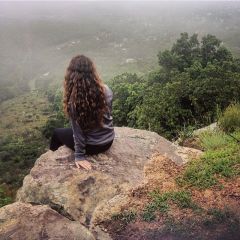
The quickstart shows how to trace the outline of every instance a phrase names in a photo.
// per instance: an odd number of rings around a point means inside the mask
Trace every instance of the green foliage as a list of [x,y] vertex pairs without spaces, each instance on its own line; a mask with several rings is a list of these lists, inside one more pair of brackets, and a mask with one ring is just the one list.
[[[178,183],[185,186],[194,186],[203,189],[208,188],[214,185],[219,184],[218,177],[223,177],[228,178],[233,177],[240,174],[239,168],[240,158],[240,151],[239,144],[233,139],[221,132],[222,133],[216,132],[218,131],[201,135],[200,134],[200,139],[206,151],[204,153],[201,158],[194,161],[189,162],[187,167],[184,172],[182,176],[177,179]],[[240,131],[233,134],[237,139],[240,135]]]
[[192,208],[194,205],[191,198],[191,194],[189,192],[185,191],[181,191],[177,192],[173,192],[171,196],[172,201],[177,204],[180,208]]
[[219,125],[225,132],[229,132],[230,133],[234,131],[236,131],[240,129],[240,104],[238,103],[233,103],[227,107],[223,114],[219,119]]
[[161,68],[148,73],[145,77],[139,78],[134,74],[125,74],[118,76],[111,81],[111,86],[115,94],[113,104],[113,110],[114,120],[116,125],[140,128],[154,131],[170,139],[177,136],[182,131],[182,127],[196,126],[200,127],[209,124],[218,119],[219,112],[226,108],[230,103],[240,100],[240,76],[239,59],[234,59],[230,51],[220,44],[222,42],[214,36],[209,34],[203,37],[200,43],[196,34],[190,36],[186,33],[182,33],[179,39],[173,44],[172,48],[158,53],[158,57]]
[[145,208],[142,213],[141,216],[143,220],[149,222],[155,220],[156,217],[155,212],[157,210],[157,206],[153,203],[149,203]]
[[187,68],[191,66],[193,62],[194,61],[199,59],[200,54],[201,50],[199,46],[199,42],[197,38],[197,34],[193,34],[189,39],[188,33],[184,32],[186,33],[181,33],[181,37],[174,43],[170,51],[168,50],[163,51],[158,53],[159,63],[162,66],[169,71],[176,69],[181,72],[183,72],[185,68]]
[[145,83],[143,79],[139,78],[136,74],[124,73],[118,76],[117,76],[111,81],[109,85],[112,90],[114,94],[114,99],[112,108],[114,108],[112,112],[114,120],[114,124],[118,126],[122,126],[127,125],[134,128],[136,122],[135,115],[135,111],[137,110],[137,106],[141,104],[143,97],[145,87]]
[[44,152],[45,143],[39,135],[29,134],[24,137],[9,136],[1,140],[0,149],[0,183],[5,183],[12,186],[13,188],[17,188],[22,185],[22,181],[24,177],[29,171],[29,169],[33,166],[34,162],[39,155]]
[[0,208],[4,206],[13,202],[13,199],[6,195],[3,188],[0,186]]
[[157,83],[149,87],[145,92],[145,96],[142,104],[137,114],[137,126],[139,126],[164,135],[169,138],[172,136],[176,135],[176,130],[182,128],[183,123],[194,125],[195,123],[191,110],[184,106],[185,102],[189,102],[188,95],[188,85],[184,83],[181,79],[175,81],[170,83],[162,84]]

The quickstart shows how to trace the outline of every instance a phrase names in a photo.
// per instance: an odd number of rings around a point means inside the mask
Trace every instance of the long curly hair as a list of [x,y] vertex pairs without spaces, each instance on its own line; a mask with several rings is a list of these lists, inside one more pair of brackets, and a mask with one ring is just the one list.
[[78,123],[82,130],[87,130],[97,128],[103,126],[103,116],[106,111],[108,111],[107,103],[106,103],[104,91],[104,84],[97,72],[95,65],[90,58],[83,55],[77,55],[71,59],[68,67],[67,67],[64,79],[64,90],[63,105],[64,113],[68,119],[71,118]]

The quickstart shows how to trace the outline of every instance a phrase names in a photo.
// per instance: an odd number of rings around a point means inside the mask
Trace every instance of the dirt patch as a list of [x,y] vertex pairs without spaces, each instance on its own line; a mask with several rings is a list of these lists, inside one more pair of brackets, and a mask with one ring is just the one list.
[[[236,178],[228,180],[220,178],[220,182],[223,187],[216,186],[205,190],[200,190],[190,187],[179,187],[175,180],[184,170],[184,166],[180,167],[167,158],[163,156],[156,155],[145,167],[144,171],[145,177],[145,181],[143,185],[133,190],[130,194],[130,201],[123,211],[124,214],[120,215],[116,218],[102,223],[114,240],[145,240],[152,239],[150,240],[201,239],[211,239],[234,240],[240,239],[240,200],[240,178]],[[160,197],[156,201],[161,200],[161,197],[168,192],[179,193],[180,198],[175,201],[173,197],[169,200],[163,201],[162,211],[155,211],[154,219],[151,220],[151,216],[144,220],[143,215],[144,209],[149,206],[147,214],[152,214],[151,205],[152,197],[148,194],[154,190],[159,191]],[[180,207],[179,202],[183,197],[183,201],[186,201],[185,191],[191,193],[191,202],[187,206]],[[126,217],[128,213],[132,213],[131,217]]]

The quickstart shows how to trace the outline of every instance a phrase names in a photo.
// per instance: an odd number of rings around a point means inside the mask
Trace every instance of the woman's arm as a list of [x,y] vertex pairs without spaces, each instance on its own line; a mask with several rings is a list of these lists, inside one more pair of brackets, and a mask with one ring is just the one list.
[[78,169],[80,166],[87,170],[91,170],[92,168],[90,163],[86,160],[85,159],[85,155],[86,149],[85,151],[86,142],[86,138],[82,130],[78,124],[72,119],[70,117],[70,123],[72,127],[73,131],[73,135],[75,146],[74,145],[75,150],[75,154],[74,152],[75,158],[75,163]]
[[[86,143],[86,137],[78,123],[72,119],[70,116],[70,125],[72,126],[74,143],[75,154],[74,152],[75,158],[75,163],[78,169],[80,166],[87,170],[91,170],[91,165],[86,159],[85,161],[85,157],[86,149],[85,151]],[[73,114],[73,110],[71,106],[71,110]]]
[[82,130],[78,124],[71,118],[70,119],[70,123],[72,127],[73,133],[74,142],[75,154],[74,152],[75,157],[75,161],[78,161],[85,160],[85,154],[86,138]]

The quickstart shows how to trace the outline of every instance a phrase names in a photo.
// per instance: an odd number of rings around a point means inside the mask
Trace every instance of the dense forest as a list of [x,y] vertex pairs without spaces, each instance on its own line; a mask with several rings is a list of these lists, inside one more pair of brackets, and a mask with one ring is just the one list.
[[148,129],[156,132],[169,138],[176,137],[181,130],[191,127],[198,128],[213,123],[217,119],[219,112],[226,108],[229,104],[240,100],[240,59],[233,57],[231,52],[213,35],[208,34],[199,41],[197,34],[190,36],[186,33],[182,33],[180,38],[175,42],[170,50],[160,51],[158,54],[158,58],[160,69],[149,73],[146,77],[139,78],[137,75],[125,74],[115,77],[111,83],[115,98],[113,105],[114,120],[117,125],[127,125],[132,127]]

